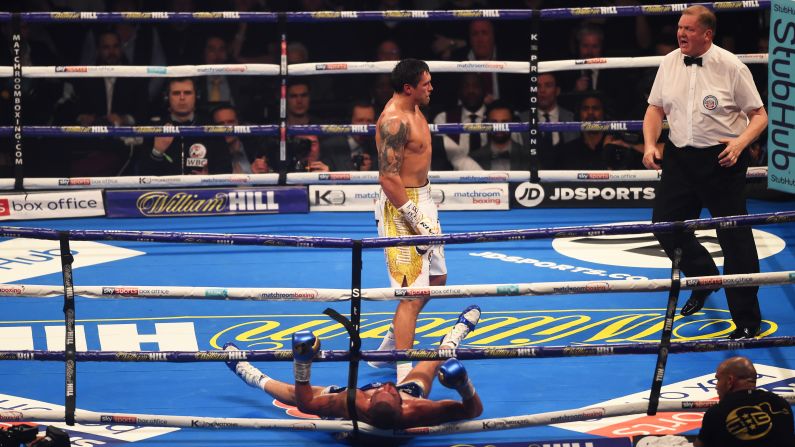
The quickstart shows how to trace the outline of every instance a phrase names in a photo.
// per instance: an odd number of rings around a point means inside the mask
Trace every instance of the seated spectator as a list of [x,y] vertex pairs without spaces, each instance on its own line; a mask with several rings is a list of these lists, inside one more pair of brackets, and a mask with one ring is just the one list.
[[[377,154],[374,135],[356,134],[347,136],[333,136],[322,140],[322,159],[329,167],[331,171],[369,171],[378,169]],[[360,101],[354,103],[351,112],[351,124],[364,126],[375,124],[375,108],[368,102]]]
[[[216,137],[202,137],[188,136],[181,133],[174,136],[158,136],[145,142],[138,161],[138,175],[220,174],[232,172],[229,152],[223,141]],[[195,82],[190,78],[170,78],[168,82],[167,99],[168,111],[167,115],[152,117],[151,125],[173,125],[177,126],[210,124],[209,120],[198,114],[196,110]]]
[[[477,123],[482,122],[485,116],[486,106],[484,102],[484,92],[481,77],[476,73],[465,73],[460,76],[458,95],[458,105],[440,113],[433,119],[433,124],[458,123]],[[486,133],[465,133],[461,134],[443,135],[444,148],[448,159],[455,170],[480,170],[481,168],[469,155],[470,150],[478,149],[486,139]]]
[[[486,144],[470,153],[471,157],[485,170],[529,170],[529,152],[524,150],[523,146],[513,141],[511,132],[493,132],[488,135]],[[494,101],[489,106],[486,121],[493,123],[506,123],[515,121],[513,111],[503,101]]]
[[302,78],[298,78],[288,82],[286,94],[286,121],[288,125],[305,125],[317,123],[317,120],[310,114],[310,110],[312,101],[310,87],[308,82]]
[[[336,79],[332,76],[320,76],[316,75],[303,78],[303,82],[307,84],[316,102],[330,102],[338,98],[335,97],[336,86],[340,83],[345,83],[345,80]],[[315,60],[311,60],[309,50],[302,42],[296,41],[288,42],[287,53],[287,60],[288,64],[300,64],[314,62],[318,62]]]
[[[497,48],[494,26],[491,21],[482,19],[471,20],[469,25],[468,46],[452,53],[452,60],[486,61],[511,60],[511,56],[505,48]],[[482,79],[482,83],[484,94],[484,103],[487,104],[500,98],[513,108],[520,104],[526,104],[527,98],[514,93],[527,90],[521,86],[526,86],[526,77],[503,73],[484,72],[479,74]]]
[[[146,90],[147,80],[142,78],[115,77],[103,78],[76,78],[71,81],[74,87],[76,101],[77,123],[82,126],[132,126],[142,121],[147,113],[147,96],[140,93]],[[142,139],[130,138],[101,138],[83,140],[71,150],[70,176],[83,177],[110,176],[119,175],[132,155],[134,146],[142,143]],[[117,33],[111,28],[95,33],[97,37],[97,59],[94,63],[99,66],[110,65],[114,66],[126,64],[121,48],[121,42]]]
[[373,105],[377,116],[382,112],[385,105],[392,97],[394,91],[392,87],[389,74],[378,74],[373,78],[369,89],[370,101]]
[[[635,98],[628,98],[626,91],[628,83],[624,70],[587,68],[573,71],[565,71],[561,76],[561,82],[563,89],[570,98],[575,98],[580,94],[594,91],[598,91],[607,96],[618,108],[616,116],[626,117],[632,109],[635,104],[631,102]],[[575,59],[593,59],[604,58],[604,32],[601,26],[590,23],[585,23],[575,31],[576,49]]]
[[[570,122],[575,121],[573,113],[558,104],[558,99],[560,91],[555,74],[550,72],[540,74],[537,81],[538,87],[537,95],[538,121],[542,123]],[[578,133],[568,132],[541,132],[541,137],[538,143],[538,160],[540,169],[552,169],[554,162],[555,150],[562,144],[578,138]],[[522,122],[529,122],[529,112],[522,112],[519,117]],[[522,134],[522,141],[524,141],[525,134]]]
[[[204,106],[208,106],[211,111],[214,105],[224,103],[239,106],[241,95],[240,89],[241,83],[245,81],[245,77],[236,76],[214,75],[209,75],[198,79],[196,93],[198,97],[204,98]],[[209,65],[223,65],[229,62],[227,42],[224,38],[218,35],[208,35],[205,40],[202,60],[202,64]]]
[[[597,170],[630,169],[640,169],[640,159],[642,158],[643,146],[642,138],[634,143],[625,141],[621,137],[615,136],[605,131],[598,130],[594,131],[583,131],[580,137],[561,145],[555,152],[555,169],[572,170],[580,169]],[[584,94],[578,108],[579,120],[585,122],[605,120],[605,110],[602,98],[599,94],[593,92]]]
[[[225,141],[229,152],[232,168],[232,173],[251,174],[260,174],[270,172],[270,167],[268,161],[267,146],[264,139],[256,137],[242,137],[235,135],[230,135],[225,137]],[[236,110],[231,104],[223,104],[218,106],[213,110],[212,117],[215,124],[227,126],[235,126],[240,124]]]
[[386,39],[381,42],[376,49],[375,61],[397,61],[401,60],[401,50],[399,45],[395,41],[390,39]]
[[[136,23],[129,21],[122,21],[113,24],[113,28],[120,37],[122,50],[126,59],[131,65],[144,66],[166,66],[166,56],[157,29],[150,24]],[[96,58],[97,48],[95,44],[96,38],[90,30],[84,41],[81,54],[81,65],[90,65]],[[107,3],[112,12],[143,11],[137,0],[115,0]],[[148,97],[150,101],[154,101],[163,89],[165,84],[165,78],[159,77],[149,78],[148,91]]]

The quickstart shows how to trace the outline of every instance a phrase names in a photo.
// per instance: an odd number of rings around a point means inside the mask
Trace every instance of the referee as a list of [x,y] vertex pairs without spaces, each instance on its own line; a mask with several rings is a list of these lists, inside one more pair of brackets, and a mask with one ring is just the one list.
[[[648,107],[643,122],[644,148],[643,164],[649,169],[662,169],[662,176],[657,188],[652,222],[679,221],[698,218],[705,206],[713,217],[748,214],[743,193],[750,155],[744,149],[760,135],[767,125],[767,115],[749,69],[734,55],[712,43],[716,27],[716,17],[708,8],[697,5],[686,8],[679,19],[677,35],[679,48],[666,55],[659,68],[648,99]],[[717,234],[724,258],[724,274],[759,273],[758,255],[750,228],[717,229]],[[678,246],[682,248],[681,269],[686,276],[719,275],[718,268],[707,250],[698,242],[692,230],[679,236],[672,233],[654,234],[670,259]],[[757,296],[758,286],[726,289],[728,304],[736,329],[728,336],[732,339],[751,338],[759,334],[761,316]],[[706,299],[714,290],[695,290],[680,311],[683,316],[691,315],[702,308]],[[669,137],[662,152],[655,144],[661,134],[663,120],[666,116],[669,124]]]

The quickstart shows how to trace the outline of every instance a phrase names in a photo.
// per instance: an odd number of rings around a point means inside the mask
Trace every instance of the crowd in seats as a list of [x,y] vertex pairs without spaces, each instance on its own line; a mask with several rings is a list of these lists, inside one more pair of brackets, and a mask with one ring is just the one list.
[[[279,29],[277,24],[235,21],[223,23],[172,22],[154,23],[22,23],[22,64],[37,66],[105,65],[151,65],[279,63]],[[409,57],[427,60],[528,60],[530,44],[527,21],[477,19],[465,21],[382,21],[294,23],[286,24],[288,62],[386,61]],[[140,125],[154,122],[153,118],[170,119],[167,78],[23,78],[24,98],[22,125]],[[0,7],[8,11],[283,11],[538,8],[635,5],[636,0],[593,0],[587,4],[572,0],[488,0],[301,0],[173,0],[157,3],[134,0],[33,0]],[[676,48],[673,16],[594,18],[541,22],[540,60],[662,55]],[[559,72],[539,77],[539,122],[561,122],[583,119],[583,102],[600,101],[602,119],[642,119],[655,68],[646,69],[582,70]],[[144,174],[142,159],[151,156],[150,138],[25,138],[25,176],[48,177]],[[506,110],[514,121],[528,121],[529,95],[527,75],[514,74],[433,73],[434,94],[425,115],[431,123],[465,123],[490,121],[489,111],[502,119]],[[392,94],[387,74],[291,76],[287,96],[289,124],[339,124],[352,122],[363,104],[369,104],[376,119]],[[234,113],[234,119],[245,124],[276,124],[279,120],[280,83],[278,77],[217,75],[193,78],[196,114],[205,123],[229,121],[227,114]],[[595,166],[598,159],[609,169],[637,168],[634,146],[639,135],[594,134],[543,133],[538,159],[543,170]],[[486,156],[503,135],[473,134],[434,136],[434,169],[487,169],[506,164]],[[769,11],[720,12],[716,44],[738,53],[766,52],[766,22]],[[354,166],[378,169],[371,141],[363,144],[360,136],[347,138],[320,137],[318,157],[301,165],[333,170],[350,169],[361,156],[371,160]],[[227,157],[239,163],[225,163],[223,170],[278,170],[278,141],[226,140]],[[0,125],[12,125],[12,78],[0,79]],[[12,66],[11,23],[1,23],[0,66]],[[9,144],[0,151],[0,175],[10,176],[13,162]],[[751,66],[761,93],[766,91],[765,65]],[[593,153],[604,146],[616,149],[617,156]],[[510,135],[511,147],[523,145],[523,135]],[[241,163],[238,141],[243,143],[248,163]],[[346,143],[350,152],[350,163],[340,160]],[[761,37],[757,39],[740,38],[740,33]],[[226,111],[216,118],[214,111],[219,107]],[[224,137],[215,137],[222,147]]]

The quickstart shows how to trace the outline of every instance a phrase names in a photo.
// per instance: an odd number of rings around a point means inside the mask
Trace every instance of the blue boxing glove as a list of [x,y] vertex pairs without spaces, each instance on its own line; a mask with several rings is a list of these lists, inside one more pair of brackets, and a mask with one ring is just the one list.
[[320,349],[320,341],[311,331],[300,331],[293,334],[292,341],[292,348],[294,360],[294,374],[296,382],[309,382],[311,369],[312,360],[316,354]]
[[463,365],[458,359],[450,358],[441,365],[438,372],[438,378],[441,384],[448,388],[456,389],[464,400],[471,398],[475,395],[475,389],[468,377],[467,371]]

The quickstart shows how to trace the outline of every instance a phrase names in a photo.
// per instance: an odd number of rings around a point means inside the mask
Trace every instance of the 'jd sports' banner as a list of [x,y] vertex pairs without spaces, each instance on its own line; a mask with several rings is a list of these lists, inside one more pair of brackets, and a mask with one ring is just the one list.
[[768,165],[769,171],[768,188],[787,192],[795,193],[795,0],[773,0],[771,4],[771,21],[769,43],[768,77],[769,77],[768,98],[769,127],[768,132]]
[[595,183],[563,182],[535,184],[528,182],[517,184],[511,184],[512,192],[512,206],[520,208],[548,207],[565,208],[588,207],[651,207],[655,196],[655,188],[656,182],[603,182]]
[[139,190],[127,191],[106,191],[107,217],[156,217],[249,214],[308,213],[308,199],[305,187],[264,187],[260,188],[234,188]]

